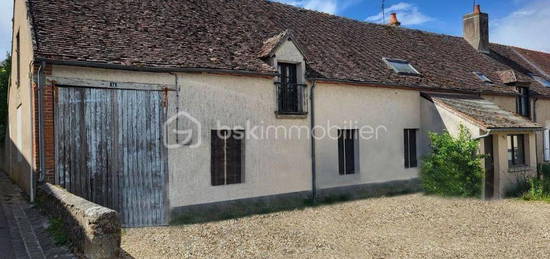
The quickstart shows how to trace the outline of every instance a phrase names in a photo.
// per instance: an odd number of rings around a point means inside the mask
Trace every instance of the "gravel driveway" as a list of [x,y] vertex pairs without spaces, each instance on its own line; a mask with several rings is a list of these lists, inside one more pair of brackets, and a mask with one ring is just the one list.
[[122,246],[125,251],[136,258],[197,257],[361,257],[466,257],[550,258],[550,204],[546,203],[505,200],[488,202],[470,199],[446,199],[415,194],[388,198],[369,199],[324,206],[209,223],[191,225],[123,230]]

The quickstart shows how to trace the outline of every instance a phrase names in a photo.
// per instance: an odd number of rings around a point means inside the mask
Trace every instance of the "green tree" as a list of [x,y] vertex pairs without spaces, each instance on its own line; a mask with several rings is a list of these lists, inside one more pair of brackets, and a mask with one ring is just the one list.
[[453,137],[447,132],[440,134],[430,133],[432,152],[424,159],[421,170],[421,177],[423,186],[426,192],[430,194],[436,194],[446,196],[480,197],[481,192],[482,180],[484,176],[484,170],[481,163],[485,155],[478,154],[479,141],[472,139],[471,135],[465,127],[461,125],[458,137]]
[[8,109],[8,97],[9,79],[11,71],[11,56],[8,52],[6,59],[0,63],[0,142],[4,140],[4,136],[6,132],[7,121]]

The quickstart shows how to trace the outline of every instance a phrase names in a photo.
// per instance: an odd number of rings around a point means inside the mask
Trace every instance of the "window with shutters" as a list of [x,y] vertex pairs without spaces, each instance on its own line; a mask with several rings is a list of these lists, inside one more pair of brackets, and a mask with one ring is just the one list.
[[518,134],[516,135],[508,135],[507,139],[508,153],[508,159],[509,167],[513,167],[524,166],[525,164],[525,148],[524,135]]
[[530,103],[529,92],[529,88],[525,87],[518,87],[518,90],[519,94],[516,98],[516,105],[517,113],[523,116],[528,117],[530,116]]
[[548,128],[544,130],[544,161],[548,162],[549,160],[550,162],[550,128],[549,130]]
[[339,174],[344,175],[355,174],[358,170],[358,161],[357,157],[358,151],[358,146],[357,129],[338,129],[338,145],[339,167]]
[[245,135],[243,130],[211,130],[211,184],[214,186],[234,184],[243,183],[244,146],[243,144]]
[[277,91],[277,101],[278,105],[277,112],[279,114],[290,114],[288,115],[297,114],[307,114],[307,108],[305,92],[306,86],[305,84],[300,84],[298,78],[298,64],[284,63],[278,63],[277,67],[279,73],[278,82],[275,82]]
[[416,142],[417,129],[405,129],[404,132],[404,157],[405,165],[404,163],[405,168],[414,168],[418,166],[417,157],[417,149]]

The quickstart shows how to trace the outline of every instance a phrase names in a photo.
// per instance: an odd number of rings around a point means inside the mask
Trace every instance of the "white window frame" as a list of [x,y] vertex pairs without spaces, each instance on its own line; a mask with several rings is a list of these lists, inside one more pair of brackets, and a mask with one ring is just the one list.
[[[409,61],[400,59],[390,58],[382,57],[383,60],[389,68],[390,68],[396,73],[401,75],[405,75],[420,76],[421,74]],[[407,64],[409,67],[413,72],[412,73],[399,71],[392,63],[396,63]]]

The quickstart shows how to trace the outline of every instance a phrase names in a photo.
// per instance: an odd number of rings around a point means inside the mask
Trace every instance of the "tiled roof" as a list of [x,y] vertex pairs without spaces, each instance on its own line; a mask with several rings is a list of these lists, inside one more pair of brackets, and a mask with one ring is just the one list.
[[542,127],[538,124],[526,118],[514,113],[504,110],[494,103],[491,102],[478,96],[467,95],[422,93],[423,95],[438,105],[450,110],[459,116],[483,129],[526,129],[530,128],[535,129]]
[[[501,82],[497,72],[512,69],[518,72],[518,77],[533,81],[526,75],[537,70],[516,54],[511,47],[494,44],[489,45],[492,51],[489,55],[478,53],[462,38],[390,26],[372,24],[262,0],[171,0],[161,1],[143,0],[139,1],[67,0],[30,0],[36,43],[36,57],[64,61],[80,61],[107,64],[163,68],[204,68],[238,70],[258,72],[276,71],[258,56],[266,49],[265,42],[287,30],[291,30],[294,40],[298,42],[306,56],[309,77],[342,80],[385,83],[389,85],[490,92],[513,94],[515,90]],[[418,70],[422,73],[422,77],[397,75],[383,63],[382,57],[408,60]],[[528,56],[541,63],[542,69],[548,69],[546,53],[539,54],[528,52]],[[550,89],[534,82],[532,89],[534,93],[550,96]],[[473,75],[474,71],[482,72],[497,84],[487,85]]]

